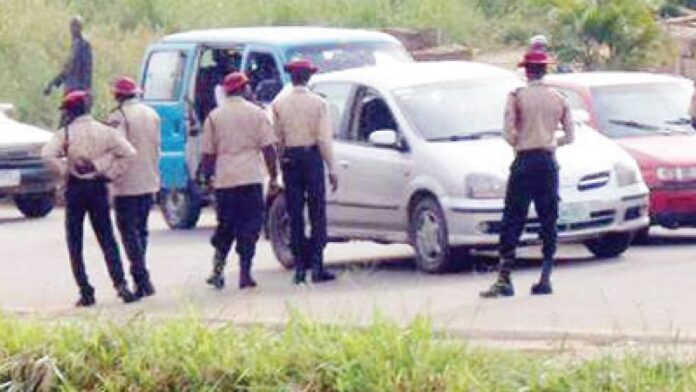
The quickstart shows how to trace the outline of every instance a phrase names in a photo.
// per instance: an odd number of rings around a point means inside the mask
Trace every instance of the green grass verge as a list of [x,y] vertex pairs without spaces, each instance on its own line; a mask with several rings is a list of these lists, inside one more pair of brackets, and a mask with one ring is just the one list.
[[428,322],[422,318],[404,329],[381,319],[365,329],[352,329],[317,324],[295,315],[282,330],[236,328],[232,326],[212,327],[194,318],[160,322],[136,320],[119,324],[95,320],[42,323],[0,316],[0,390],[32,390],[39,384],[46,390],[103,390],[108,391],[137,390],[305,391],[692,391],[696,386],[696,364],[642,355],[626,355],[587,360],[547,355],[472,349],[465,342],[435,336]]

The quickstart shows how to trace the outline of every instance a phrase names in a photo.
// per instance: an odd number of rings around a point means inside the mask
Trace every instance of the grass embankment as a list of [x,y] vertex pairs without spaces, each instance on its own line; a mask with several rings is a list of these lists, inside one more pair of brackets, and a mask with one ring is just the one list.
[[25,390],[41,383],[49,390],[133,390],[316,391],[692,391],[696,389],[696,365],[644,356],[608,357],[592,360],[577,360],[540,355],[470,349],[461,341],[437,338],[426,321],[420,320],[403,330],[383,320],[363,330],[323,326],[294,317],[281,332],[261,328],[249,330],[230,326],[212,327],[194,319],[155,323],[141,320],[118,324],[99,322],[70,322],[43,324],[0,316],[0,390]]
[[533,33],[540,32],[541,22],[531,16],[536,8],[525,4],[536,0],[503,0],[499,1],[477,0],[224,0],[0,0],[0,101],[15,102],[21,119],[36,124],[53,125],[57,120],[56,108],[60,93],[44,99],[41,92],[46,83],[54,77],[65,58],[70,44],[67,23],[72,14],[84,15],[86,36],[91,40],[95,54],[95,82],[97,115],[103,116],[112,103],[107,91],[109,81],[121,73],[137,77],[144,48],[163,34],[189,29],[257,25],[300,25],[304,24],[371,28],[386,27],[414,27],[439,28],[453,41],[489,49],[513,41],[523,42]]

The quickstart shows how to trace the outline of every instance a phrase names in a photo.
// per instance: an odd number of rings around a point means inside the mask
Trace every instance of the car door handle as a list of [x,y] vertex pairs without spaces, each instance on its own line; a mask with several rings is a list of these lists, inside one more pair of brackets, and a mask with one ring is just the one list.
[[342,161],[338,161],[338,165],[342,168],[347,169],[350,167],[350,162],[345,160],[340,160]]

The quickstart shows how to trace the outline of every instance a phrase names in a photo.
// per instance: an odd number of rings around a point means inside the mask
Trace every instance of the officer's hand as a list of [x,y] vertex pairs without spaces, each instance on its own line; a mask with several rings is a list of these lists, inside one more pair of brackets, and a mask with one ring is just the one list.
[[43,92],[44,96],[49,96],[51,94],[53,85],[54,84],[50,83],[44,88]]
[[330,172],[328,176],[331,187],[332,192],[336,192],[338,189],[338,178],[335,172]]
[[96,168],[94,164],[91,160],[84,158],[80,157],[82,158],[78,158],[75,162],[75,170],[76,170],[78,174],[83,175],[94,172],[96,172]]
[[273,178],[269,180],[268,191],[268,195],[270,196],[274,196],[281,192],[282,189],[278,183],[278,179]]

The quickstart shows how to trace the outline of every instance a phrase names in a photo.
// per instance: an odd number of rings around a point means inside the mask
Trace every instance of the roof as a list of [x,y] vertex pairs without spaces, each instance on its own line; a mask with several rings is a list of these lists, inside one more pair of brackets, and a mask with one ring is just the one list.
[[172,43],[199,43],[218,44],[239,42],[287,46],[314,44],[319,45],[325,43],[344,42],[386,42],[399,44],[399,40],[388,34],[374,31],[354,29],[313,27],[248,27],[244,28],[229,28],[189,31],[170,35],[163,38],[159,42]]
[[481,63],[462,61],[451,61],[447,62],[423,62],[392,64],[376,67],[359,68],[318,75],[312,79],[313,82],[328,81],[344,81],[355,82],[388,90],[421,85],[481,79],[518,78],[516,74],[508,70],[499,67]]
[[599,87],[660,83],[672,83],[676,82],[691,83],[689,80],[680,76],[665,74],[641,72],[578,72],[580,73],[554,74],[547,75],[546,79],[553,82],[574,84],[590,88]]

